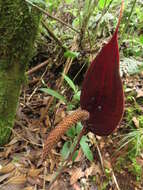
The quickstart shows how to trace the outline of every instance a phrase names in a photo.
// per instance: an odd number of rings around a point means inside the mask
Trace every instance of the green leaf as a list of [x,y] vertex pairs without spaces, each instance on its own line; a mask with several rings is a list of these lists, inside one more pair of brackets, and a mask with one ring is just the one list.
[[71,111],[76,108],[75,105],[69,103],[68,105],[67,103],[67,110],[70,111]]
[[140,35],[140,39],[139,37],[140,41],[140,42],[143,46],[143,35]]
[[83,127],[81,123],[82,122],[78,122],[76,126],[76,132],[78,135],[81,131]]
[[68,155],[69,155],[70,151],[71,142],[69,141],[67,142],[65,142],[62,148],[61,153],[62,159],[65,159],[63,160],[67,159]]
[[67,75],[63,74],[62,74],[64,78],[71,88],[72,88],[75,93],[77,92],[77,89],[74,83],[73,82]]
[[80,25],[80,21],[78,17],[74,19],[72,23],[72,26],[76,28]]
[[54,90],[53,90],[49,88],[41,88],[40,90],[58,99],[64,102],[65,103],[67,103],[66,99],[63,97],[65,96],[63,96]]
[[72,0],[66,0],[64,1],[68,4],[70,4],[74,1]]
[[88,160],[92,162],[93,160],[93,156],[92,151],[91,151],[89,146],[87,142],[87,139],[89,141],[87,137],[85,136],[83,136],[80,142],[80,145],[83,151],[83,152],[87,158]]
[[78,151],[79,151],[78,149],[77,152],[76,150],[73,156],[72,159],[73,163],[74,162],[78,155]]
[[66,133],[68,137],[73,138],[74,138],[76,134],[76,130],[74,126],[70,128]]
[[108,6],[111,0],[99,0],[99,3],[98,4],[100,9],[103,9],[105,5],[106,2],[106,6]]
[[73,99],[80,101],[80,99],[81,91],[78,91],[78,92],[74,94]]
[[66,58],[70,58],[74,59],[78,57],[79,53],[80,52],[67,51],[64,53],[64,55]]

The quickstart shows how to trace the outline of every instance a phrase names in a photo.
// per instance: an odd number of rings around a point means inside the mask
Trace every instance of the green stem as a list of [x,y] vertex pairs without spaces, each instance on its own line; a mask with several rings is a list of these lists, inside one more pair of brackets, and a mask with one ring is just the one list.
[[125,26],[122,34],[123,36],[127,31],[129,24],[130,19],[136,4],[137,0],[134,0],[131,10],[126,23],[125,22]]

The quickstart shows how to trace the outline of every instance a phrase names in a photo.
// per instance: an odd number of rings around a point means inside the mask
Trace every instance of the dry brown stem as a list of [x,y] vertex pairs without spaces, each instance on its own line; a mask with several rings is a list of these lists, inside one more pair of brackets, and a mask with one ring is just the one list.
[[47,65],[48,65],[49,61],[50,60],[47,60],[43,62],[38,65],[37,65],[25,73],[28,75],[32,75],[31,74],[37,71],[43,67]]

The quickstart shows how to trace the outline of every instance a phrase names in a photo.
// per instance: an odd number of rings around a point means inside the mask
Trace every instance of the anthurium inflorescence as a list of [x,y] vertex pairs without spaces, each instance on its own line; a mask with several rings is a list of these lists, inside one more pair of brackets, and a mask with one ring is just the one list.
[[87,128],[95,134],[102,136],[111,134],[118,125],[122,117],[124,108],[124,98],[123,87],[119,72],[119,53],[117,35],[123,9],[123,0],[121,5],[120,15],[116,29],[112,37],[108,43],[104,45],[102,49],[95,59],[94,59],[89,68],[84,79],[81,94],[80,100],[81,108],[86,110],[90,113],[90,117],[87,123]]

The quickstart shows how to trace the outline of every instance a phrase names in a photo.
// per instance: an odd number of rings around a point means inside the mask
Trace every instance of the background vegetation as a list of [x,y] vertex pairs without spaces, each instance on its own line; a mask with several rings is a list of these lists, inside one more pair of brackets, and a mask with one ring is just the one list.
[[[38,10],[43,13],[40,29],[35,45],[35,50],[33,58],[29,65],[30,69],[27,71],[28,81],[28,86],[23,88],[21,96],[18,117],[13,133],[12,139],[8,146],[3,148],[2,154],[5,159],[2,159],[2,165],[19,163],[19,168],[23,167],[27,169],[28,177],[33,180],[38,179],[40,182],[36,184],[37,190],[41,188],[46,189],[49,182],[53,176],[60,163],[67,158],[70,152],[72,151],[78,135],[82,128],[81,122],[72,127],[57,145],[46,162],[46,168],[40,159],[42,152],[42,145],[44,140],[51,129],[68,113],[79,107],[80,90],[84,75],[91,61],[98,53],[101,48],[110,38],[115,30],[118,19],[121,2],[117,0],[47,0],[45,3],[41,0],[24,0],[29,4],[29,8],[34,7]],[[143,171],[143,81],[142,83],[143,75],[143,4],[142,0],[125,1],[123,17],[120,26],[118,38],[119,38],[120,58],[120,73],[124,84],[125,100],[125,111],[123,119],[117,131],[112,135],[105,138],[95,137],[90,133],[82,137],[78,149],[73,157],[73,170],[68,169],[63,175],[61,179],[64,177],[62,187],[76,189],[77,186],[84,189],[90,189],[95,186],[102,190],[107,190],[111,188],[125,190],[130,189],[142,189]],[[34,185],[25,178],[24,185],[34,189]],[[45,66],[32,71],[35,66],[44,62]],[[35,6],[37,2],[44,3],[45,9]],[[21,165],[21,159],[25,159],[25,164]],[[28,173],[32,170],[38,173],[30,174]],[[15,164],[12,169],[15,171]],[[26,160],[24,155],[28,155]],[[60,181],[57,185],[60,186]]]

